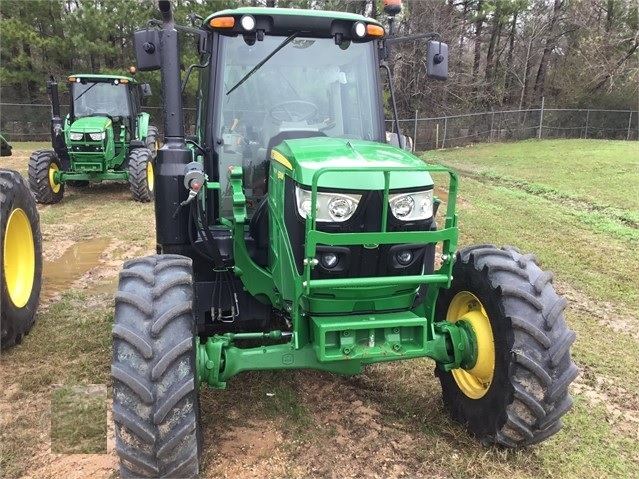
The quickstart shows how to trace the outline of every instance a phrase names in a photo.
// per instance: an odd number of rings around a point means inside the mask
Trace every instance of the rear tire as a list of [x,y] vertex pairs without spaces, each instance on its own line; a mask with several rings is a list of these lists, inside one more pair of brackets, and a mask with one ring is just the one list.
[[158,129],[154,126],[149,126],[148,128],[146,142],[146,146],[151,152],[153,160],[155,161],[159,147],[159,134]]
[[120,459],[120,477],[198,477],[201,446],[198,403],[198,383],[195,372],[195,323],[192,311],[193,292],[191,258],[175,255],[156,255],[126,262],[120,274],[119,287],[115,300],[112,373],[114,390],[113,403],[117,453]]
[[453,271],[453,281],[450,289],[441,291],[437,302],[436,317],[452,321],[463,320],[470,324],[476,335],[477,361],[471,368],[461,368],[446,372],[436,366],[436,374],[441,381],[443,401],[454,419],[466,425],[469,432],[485,443],[513,447],[525,446],[543,441],[561,429],[561,418],[571,407],[572,401],[567,388],[579,373],[570,356],[570,348],[577,335],[567,327],[563,314],[567,301],[557,295],[552,284],[552,273],[541,271],[532,255],[523,255],[511,247],[499,249],[491,245],[481,245],[463,249],[457,253]]
[[0,170],[0,323],[0,349],[6,349],[20,342],[32,327],[35,321],[41,287],[42,273],[42,241],[38,211],[32,195],[26,182],[17,172],[10,170]]
[[41,150],[33,153],[30,158],[28,171],[29,179],[29,185],[38,203],[49,204],[55,204],[62,200],[64,193],[64,184],[55,182],[53,176],[55,171],[62,171],[61,163],[54,151],[46,150]]
[[128,162],[130,189],[134,200],[142,202],[149,202],[153,200],[154,196],[154,163],[152,154],[150,150],[146,148],[136,148],[129,154]]

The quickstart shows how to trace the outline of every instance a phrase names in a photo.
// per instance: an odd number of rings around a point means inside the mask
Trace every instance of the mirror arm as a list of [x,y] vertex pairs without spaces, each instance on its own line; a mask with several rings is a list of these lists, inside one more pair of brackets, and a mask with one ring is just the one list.
[[188,68],[185,75],[181,88],[181,92],[184,93],[187,83],[191,73],[194,68],[204,68],[208,66],[210,62],[210,55],[209,57],[204,64],[191,64]]
[[394,118],[395,125],[398,141],[400,148],[405,149],[405,141],[402,137],[399,122],[398,115],[394,93],[394,90],[392,82],[392,76],[390,68],[386,62],[381,62],[379,67],[385,69],[388,75],[389,87]]
[[414,41],[422,39],[435,39],[439,40],[441,37],[439,33],[435,32],[428,32],[430,33],[419,34],[401,37],[389,38],[385,39],[384,41],[387,45],[391,45],[396,43],[400,43],[408,41]]

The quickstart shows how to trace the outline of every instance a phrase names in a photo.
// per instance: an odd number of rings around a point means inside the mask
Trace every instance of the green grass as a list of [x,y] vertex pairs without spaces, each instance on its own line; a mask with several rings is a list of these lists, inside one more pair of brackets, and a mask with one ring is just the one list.
[[471,147],[429,152],[424,155],[427,160],[452,165],[461,172],[509,182],[531,188],[538,188],[552,196],[582,200],[589,204],[601,207],[612,206],[635,214],[639,209],[639,149],[636,142],[589,140],[529,140],[515,143],[475,145]]
[[[639,153],[636,142],[619,142],[585,140],[529,141],[513,144],[483,145],[446,151],[430,152],[424,155],[426,160],[449,166],[461,173],[460,198],[469,202],[459,208],[461,244],[484,242],[515,245],[523,250],[535,252],[546,268],[556,271],[559,277],[600,301],[612,301],[635,307],[639,296],[636,286],[639,282]],[[435,178],[442,181],[441,175]]]
[[74,454],[106,454],[107,450],[106,446],[107,438],[106,389],[104,385],[67,386],[69,385],[55,388],[52,393],[51,408],[51,448],[53,453]]

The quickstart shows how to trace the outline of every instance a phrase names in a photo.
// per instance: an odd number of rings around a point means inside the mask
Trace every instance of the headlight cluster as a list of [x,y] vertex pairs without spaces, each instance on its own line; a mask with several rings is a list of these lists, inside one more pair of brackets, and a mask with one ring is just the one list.
[[389,201],[392,213],[398,220],[405,221],[425,220],[431,217],[433,213],[433,190],[396,194],[389,195]]
[[[106,133],[104,132],[99,132],[95,133],[88,133],[88,137],[93,141],[101,141],[105,139]],[[70,132],[69,135],[70,140],[75,141],[82,141],[84,136],[84,134],[79,132]]]
[[[394,217],[401,221],[416,221],[425,220],[433,216],[433,190],[405,193],[395,193],[388,196],[391,211]],[[339,193],[330,193],[318,191],[316,205],[315,220],[319,222],[330,222],[339,223],[350,220],[354,215],[362,195]],[[297,202],[297,210],[301,217],[305,218],[311,210],[311,191],[295,186],[295,198]]]
[[102,132],[98,133],[89,133],[89,136],[92,141],[100,141],[104,139],[105,137],[105,132]]
[[[361,195],[352,194],[348,195],[339,193],[318,192],[316,206],[316,222],[344,222],[350,219],[356,211]],[[311,209],[311,191],[305,190],[296,186],[296,199],[298,212],[302,218],[306,218]]]

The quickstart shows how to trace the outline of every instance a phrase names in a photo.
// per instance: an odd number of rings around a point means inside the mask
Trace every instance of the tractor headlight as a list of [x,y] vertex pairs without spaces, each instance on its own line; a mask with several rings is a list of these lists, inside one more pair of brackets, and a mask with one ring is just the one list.
[[81,133],[74,132],[70,132],[69,135],[70,140],[75,141],[81,141],[83,138],[83,134]]
[[433,216],[433,190],[416,192],[395,194],[389,195],[389,201],[392,214],[398,219],[402,221],[409,221],[424,220]]
[[240,23],[243,29],[247,31],[252,31],[255,29],[256,23],[255,19],[253,16],[249,15],[245,15],[241,17]]
[[[324,192],[318,192],[316,204],[316,222],[344,222],[350,219],[356,211],[362,195]],[[300,188],[296,186],[296,199],[298,211],[301,217],[305,219],[311,210],[311,191]]]
[[102,132],[98,133],[89,133],[89,136],[92,141],[100,141],[104,139],[105,137],[105,132]]

